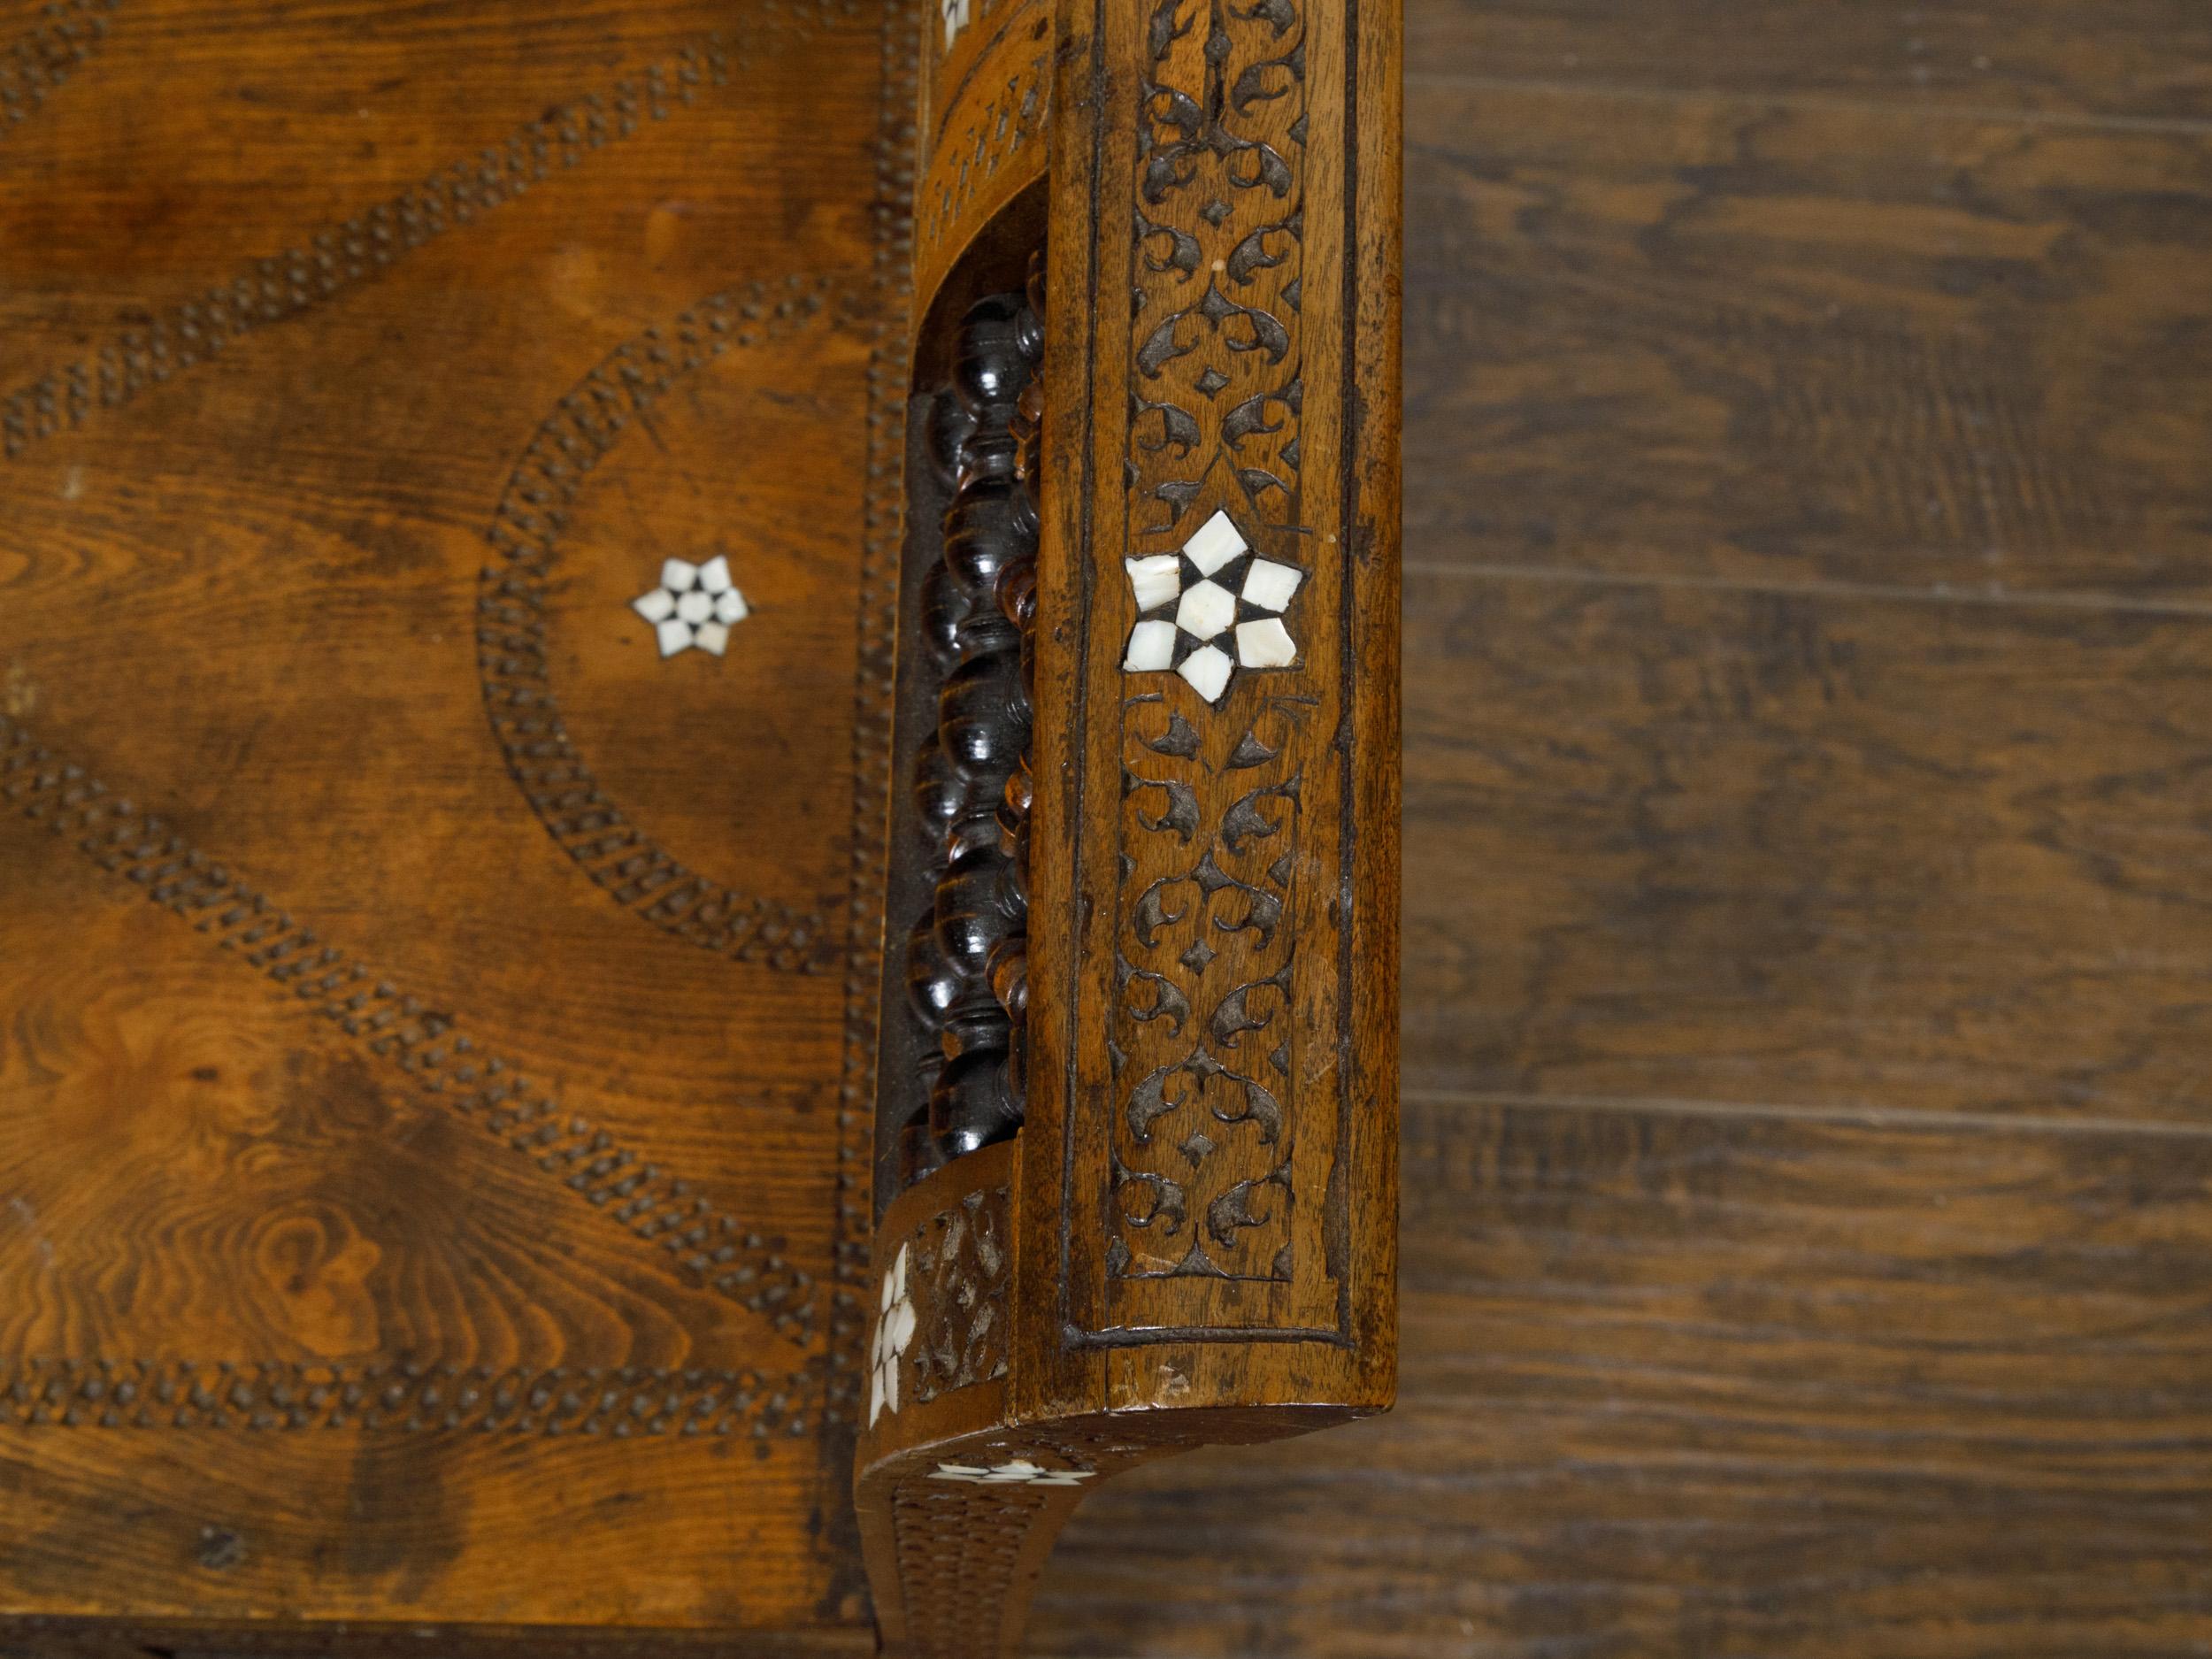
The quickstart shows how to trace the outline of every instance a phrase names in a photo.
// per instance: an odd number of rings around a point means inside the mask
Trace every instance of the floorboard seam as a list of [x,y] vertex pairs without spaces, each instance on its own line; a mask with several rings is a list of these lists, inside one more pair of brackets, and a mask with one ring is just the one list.
[[2197,619],[2212,618],[2212,603],[2134,600],[2110,595],[2076,595],[2034,590],[1989,590],[1821,580],[1795,582],[1649,572],[1595,571],[1579,567],[1406,559],[1402,569],[1409,575],[1640,588],[1669,588],[1733,594],[1972,605],[1994,608],[2051,609]]
[[1917,1110],[1866,1105],[1821,1105],[1800,1103],[1405,1087],[1400,1095],[1403,1102],[1447,1106],[1495,1106],[1694,1117],[1742,1118],[1930,1131],[2053,1134],[2144,1135],[2192,1140],[2212,1139],[2212,1125],[2107,1117],[2062,1118],[2046,1114]]
[[2093,130],[2158,135],[2212,136],[2212,120],[2199,118],[2136,116],[2078,111],[2010,110],[1962,104],[1916,104],[1878,98],[1857,99],[1819,95],[1712,87],[1639,87],[1603,81],[1560,81],[1544,78],[1409,71],[1404,77],[1408,88],[1524,92],[1628,101],[1673,103],[1704,100],[1755,104],[1769,107],[1810,111]]

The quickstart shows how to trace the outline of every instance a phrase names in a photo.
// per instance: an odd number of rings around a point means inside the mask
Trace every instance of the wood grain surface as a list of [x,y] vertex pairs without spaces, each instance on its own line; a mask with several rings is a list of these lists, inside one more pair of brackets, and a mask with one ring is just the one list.
[[2203,1310],[2212,1210],[2203,987],[2212,958],[2204,695],[2212,660],[2204,433],[2212,402],[2212,39],[2191,4],[1925,6],[1418,0],[1409,8],[1403,1344],[1394,1414],[1295,1443],[1156,1464],[1094,1494],[1068,1528],[1036,1601],[1040,1653],[1249,1659],[1853,1659],[2192,1655],[2212,1641],[2212,1325]]
[[[899,425],[907,250],[888,204],[909,35],[872,4],[234,4],[140,0],[41,9],[8,4],[0,32],[0,87],[58,64],[51,32],[96,16],[98,36],[0,124],[0,1616],[197,1622],[229,1632],[347,1621],[558,1646],[565,1636],[865,1626],[848,1498],[867,1217],[865,1123],[841,1090],[872,1064],[889,559]],[[752,607],[721,655],[664,656],[631,601],[659,583],[664,561],[723,557]]]

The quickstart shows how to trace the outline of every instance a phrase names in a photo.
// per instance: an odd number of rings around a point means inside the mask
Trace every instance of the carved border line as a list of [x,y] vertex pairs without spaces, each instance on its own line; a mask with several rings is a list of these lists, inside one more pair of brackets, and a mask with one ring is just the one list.
[[[875,164],[872,348],[869,370],[868,445],[862,558],[856,609],[857,643],[852,756],[853,802],[836,1181],[835,1280],[830,1325],[827,1423],[837,1432],[825,1448],[826,1466],[843,1470],[859,1417],[872,1314],[873,1099],[887,874],[885,838],[890,797],[899,578],[904,504],[903,467],[911,287],[913,153],[921,42],[910,9],[895,0],[885,0],[880,31],[881,96]],[[853,1517],[847,1494],[838,1525],[849,1529]],[[844,1561],[857,1562],[857,1536],[849,1536]]]
[[780,284],[756,281],[719,292],[680,315],[668,330],[651,326],[595,365],[540,426],[515,467],[485,534],[507,566],[487,566],[479,580],[478,631],[480,681],[487,712],[512,778],[556,843],[622,907],[677,937],[710,951],[786,971],[817,973],[834,967],[843,954],[829,915],[738,894],[687,868],[637,828],[605,794],[568,738],[548,672],[543,603],[568,510],[587,479],[626,432],[685,378],[731,348],[792,336],[820,320],[835,278],[792,276]]
[[120,0],[63,0],[42,8],[41,21],[0,50],[0,139],[37,111],[50,94],[63,85],[72,72],[96,50],[107,33],[109,13],[115,10]]
[[533,186],[638,131],[641,116],[657,122],[695,102],[701,85],[726,86],[733,50],[741,55],[759,38],[807,35],[859,14],[856,0],[815,0],[780,15],[749,20],[733,46],[719,34],[693,42],[598,91],[588,92],[516,128],[502,144],[490,146],[340,224],[327,226],[200,297],[168,307],[146,324],[116,330],[89,355],[19,386],[0,400],[0,458],[14,459],[56,433],[81,426],[99,412],[122,408],[149,389],[210,360],[249,333],[287,322],[381,275],[418,248],[525,193]]
[[477,1046],[449,1013],[436,1011],[312,933],[219,864],[71,764],[35,743],[21,723],[0,716],[0,792],[108,871],[142,887],[150,899],[184,918],[373,1053],[412,1077],[421,1094],[442,1101],[640,1239],[657,1242],[691,1283],[721,1293],[765,1317],[789,1340],[807,1341],[814,1317],[812,1277],[777,1255],[777,1242],[753,1233],[664,1167],[650,1163],[560,1103],[515,1062]]
[[549,1436],[696,1436],[802,1437],[809,1428],[803,1403],[813,1383],[808,1373],[663,1368],[488,1368],[403,1362],[357,1365],[30,1359],[0,1373],[0,1427],[195,1428],[279,1431],[323,1428],[404,1432],[465,1430]]

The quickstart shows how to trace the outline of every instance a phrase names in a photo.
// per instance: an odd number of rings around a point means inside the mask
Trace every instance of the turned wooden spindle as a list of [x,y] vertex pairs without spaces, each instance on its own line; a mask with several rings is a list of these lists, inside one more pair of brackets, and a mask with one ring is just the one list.
[[1007,293],[979,300],[961,320],[950,383],[933,400],[928,430],[933,465],[952,496],[942,520],[941,553],[922,580],[920,640],[941,679],[936,729],[920,747],[914,783],[914,818],[936,872],[935,892],[906,937],[909,1010],[933,1041],[920,1054],[902,1139],[905,1180],[1012,1133],[1021,1122],[1021,1066],[1015,1025],[1024,1007],[1025,896],[1023,886],[1030,720],[1028,622],[1034,616],[1037,446],[1041,411],[1041,325],[1025,296]]

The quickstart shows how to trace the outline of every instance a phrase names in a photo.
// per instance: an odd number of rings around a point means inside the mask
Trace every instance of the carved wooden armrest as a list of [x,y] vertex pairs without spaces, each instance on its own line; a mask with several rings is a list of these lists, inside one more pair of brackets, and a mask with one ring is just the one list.
[[894,806],[879,1091],[873,1326],[855,1481],[865,1550],[886,1646],[914,1656],[1011,1651],[1051,1539],[1084,1492],[1118,1470],[1197,1443],[1261,1441],[1385,1409],[1394,1387],[1398,702],[1398,10],[1344,0],[947,0],[928,17],[918,106],[915,335],[896,754],[912,787]]

